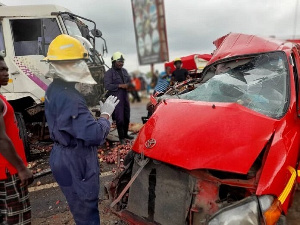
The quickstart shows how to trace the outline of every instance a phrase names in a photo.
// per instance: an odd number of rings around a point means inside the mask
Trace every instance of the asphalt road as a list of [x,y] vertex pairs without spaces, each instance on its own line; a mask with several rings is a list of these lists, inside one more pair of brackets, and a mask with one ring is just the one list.
[[[73,221],[69,211],[68,205],[65,198],[57,184],[53,178],[52,173],[41,178],[37,179],[33,185],[29,188],[30,194],[30,199],[32,207],[32,211],[33,225],[44,224],[54,224],[59,223],[57,220],[61,221],[61,224],[66,224]],[[107,198],[104,191],[104,186],[105,182],[111,181],[114,175],[110,172],[106,172],[100,176],[101,184],[99,201],[100,209],[105,208],[108,203]],[[36,184],[37,182],[42,182],[38,187]],[[114,216],[113,218],[114,222],[116,219]]]

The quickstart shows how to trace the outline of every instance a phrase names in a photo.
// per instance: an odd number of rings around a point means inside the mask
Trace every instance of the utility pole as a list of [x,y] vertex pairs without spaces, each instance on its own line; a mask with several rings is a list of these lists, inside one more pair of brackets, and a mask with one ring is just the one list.
[[154,75],[154,64],[152,64],[154,63],[150,64],[150,68],[152,76]]
[[299,0],[296,0],[295,14],[294,23],[293,40],[294,39],[295,39],[297,27],[297,21],[298,7]]

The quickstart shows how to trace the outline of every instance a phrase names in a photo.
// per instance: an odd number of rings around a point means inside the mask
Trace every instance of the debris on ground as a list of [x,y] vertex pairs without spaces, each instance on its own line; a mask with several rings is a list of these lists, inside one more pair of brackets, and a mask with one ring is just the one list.
[[129,126],[129,131],[133,133],[131,134],[136,134],[140,131],[144,124],[142,123],[130,123]]
[[36,139],[31,138],[30,143],[30,148],[32,153],[34,154],[49,153],[51,151],[53,144],[51,141],[47,142],[43,142],[39,141]]
[[31,151],[30,160],[28,163],[28,167],[32,172],[35,178],[42,176],[51,172],[49,164],[49,157],[53,144],[52,142],[41,142],[36,139],[30,138],[30,145]]
[[131,142],[127,142],[127,143],[122,145],[118,143],[114,143],[113,142],[112,147],[106,147],[110,145],[109,144],[107,141],[103,148],[102,147],[98,149],[98,157],[100,161],[108,164],[117,164],[118,156],[118,151],[120,154],[120,167],[123,168],[123,162],[128,152],[131,150],[132,146]]
[[[114,122],[111,126],[110,131],[107,137],[107,141],[108,140],[112,142],[118,142],[119,140],[118,135],[117,128],[115,123]],[[141,123],[130,123],[129,126],[129,132],[131,132],[131,135],[137,134],[143,126],[143,124]]]
[[[30,138],[31,154],[31,160],[28,164],[28,167],[36,177],[41,176],[50,172],[51,172],[49,164],[49,156],[54,143],[50,142],[41,142],[34,138]],[[113,164],[117,164],[117,158],[118,150],[120,150],[120,167],[123,168],[123,161],[125,157],[132,147],[132,143],[128,141],[125,145],[120,145],[120,143],[115,141],[113,142],[105,141],[107,142],[98,149],[98,157],[101,163],[105,163],[113,165]],[[141,123],[129,123],[129,131],[133,134],[137,134],[144,124]],[[111,130],[116,130],[116,126],[113,122]],[[109,168],[113,171],[116,169]]]
[[[32,218],[32,225],[41,225],[39,224],[48,225],[63,225],[61,224],[70,225],[74,225],[74,222],[73,217],[69,210],[64,212],[59,212],[54,215],[48,217],[42,218]],[[108,202],[104,201],[100,202],[99,203],[99,208],[101,223],[101,225],[111,225],[115,224],[120,225],[125,225],[125,223],[120,221],[120,219],[115,215],[108,210],[105,209],[105,205],[109,204]],[[51,210],[52,208],[48,209]]]

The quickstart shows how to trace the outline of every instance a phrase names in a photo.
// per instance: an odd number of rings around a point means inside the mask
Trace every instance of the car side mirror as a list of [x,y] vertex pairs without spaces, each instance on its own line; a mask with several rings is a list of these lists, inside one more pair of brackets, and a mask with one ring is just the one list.
[[101,38],[102,36],[102,32],[100,30],[96,29],[92,29],[91,32],[91,34],[95,37]]

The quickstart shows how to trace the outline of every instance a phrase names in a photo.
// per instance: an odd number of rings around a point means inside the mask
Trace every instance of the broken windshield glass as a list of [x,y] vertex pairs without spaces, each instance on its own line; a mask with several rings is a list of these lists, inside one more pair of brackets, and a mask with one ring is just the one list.
[[254,56],[252,57],[234,60],[212,65],[205,73],[203,80],[199,86],[194,90],[179,97],[183,99],[211,102],[235,102],[255,111],[271,117],[277,118],[283,115],[285,111],[285,107],[287,99],[287,81],[288,69],[286,55],[282,52],[272,52]]

